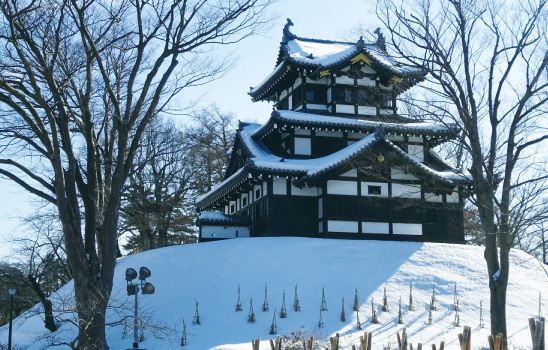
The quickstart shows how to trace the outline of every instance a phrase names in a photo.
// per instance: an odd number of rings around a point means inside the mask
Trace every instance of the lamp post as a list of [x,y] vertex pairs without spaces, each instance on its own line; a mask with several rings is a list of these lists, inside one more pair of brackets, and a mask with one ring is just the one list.
[[13,302],[14,294],[16,293],[16,289],[14,288],[10,289],[9,288],[10,300],[10,313],[9,324],[8,343],[8,350],[11,350],[12,348],[11,344],[12,342],[12,318],[13,306]]
[[133,347],[126,350],[135,350],[139,349],[138,326],[137,319],[138,321],[138,292],[140,286],[143,295],[150,294],[154,294],[155,290],[154,286],[150,283],[145,280],[151,276],[151,271],[146,267],[141,267],[139,271],[139,282],[133,282],[137,277],[137,271],[132,268],[128,268],[125,273],[125,278],[127,282],[127,292],[128,296],[135,295],[134,310],[134,326]]

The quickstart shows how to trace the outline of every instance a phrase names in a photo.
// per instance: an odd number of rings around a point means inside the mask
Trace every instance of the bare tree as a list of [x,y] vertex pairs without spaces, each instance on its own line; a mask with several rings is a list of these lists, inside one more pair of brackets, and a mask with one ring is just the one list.
[[0,0],[0,175],[13,181],[31,193],[55,205],[61,222],[68,261],[74,277],[75,301],[79,324],[77,349],[108,349],[105,337],[105,313],[112,288],[117,246],[117,230],[122,190],[130,171],[143,132],[154,117],[167,109],[173,98],[185,87],[206,82],[223,70],[223,62],[215,62],[212,47],[217,44],[230,44],[253,34],[267,23],[265,12],[270,0],[153,0],[149,1],[133,0],[108,1],[104,0]]
[[515,237],[531,223],[531,208],[539,208],[539,198],[545,195],[547,174],[545,152],[539,152],[546,144],[548,137],[546,130],[548,91],[547,75],[548,51],[545,0],[513,2],[455,0],[441,1],[378,1],[378,15],[390,32],[392,49],[411,65],[425,67],[429,72],[422,99],[412,101],[422,114],[458,124],[462,133],[460,140],[464,147],[465,155],[474,185],[474,201],[485,237],[485,258],[489,274],[491,330],[492,334],[503,333],[506,337],[506,293],[510,269],[508,256]]
[[144,134],[141,145],[137,152],[135,162],[127,183],[123,192],[123,203],[121,209],[121,217],[120,234],[130,234],[124,248],[133,251],[142,251],[177,244],[195,242],[194,227],[194,213],[193,200],[196,194],[194,183],[196,178],[204,177],[196,163],[197,154],[192,152],[193,141],[182,129],[178,129],[173,123],[158,118],[148,126]]

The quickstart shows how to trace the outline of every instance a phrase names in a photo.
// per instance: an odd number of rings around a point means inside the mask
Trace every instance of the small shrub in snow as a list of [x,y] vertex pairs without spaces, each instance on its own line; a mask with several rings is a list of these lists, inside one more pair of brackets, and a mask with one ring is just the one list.
[[235,310],[236,312],[241,311],[242,311],[240,296],[240,287],[238,283],[237,296],[237,302]]
[[193,325],[200,325],[200,318],[198,308],[198,303],[196,300],[195,313],[193,320]]
[[323,311],[327,311],[327,305],[325,295],[325,291],[323,285],[322,288],[322,295],[321,310]]
[[323,309],[321,307],[320,309],[320,313],[319,317],[318,328],[320,329],[324,327],[324,325],[322,317],[322,313]]
[[269,334],[271,334],[272,335],[277,333],[276,313],[276,308],[274,311],[272,322],[270,328]]
[[293,303],[294,310],[295,312],[299,312],[301,308],[300,309],[300,305],[297,290],[297,284],[295,287],[294,304]]
[[247,322],[250,323],[255,323],[255,316],[253,308],[253,300],[251,297],[250,302],[250,307]]
[[287,313],[285,303],[285,289],[283,292],[283,298],[282,305],[280,313],[280,318],[282,318],[282,319],[287,317]]
[[398,324],[403,324],[402,312],[401,303],[401,295],[400,297],[399,303],[398,318]]
[[409,301],[408,311],[414,311],[413,298],[412,294],[413,290],[413,285],[411,282],[410,286]]
[[386,286],[385,285],[384,290],[383,302],[382,311],[386,312],[387,310],[388,312],[388,306],[386,290]]
[[371,301],[372,317],[372,323],[374,324],[378,324],[378,321],[375,308],[374,305],[374,301],[372,297]]
[[436,305],[435,288],[435,282],[432,289],[432,294],[430,304],[430,310],[436,311],[437,309]]
[[262,311],[265,312],[269,310],[269,307],[267,293],[267,286],[265,282],[265,288],[264,295],[265,293],[264,301],[262,307]]

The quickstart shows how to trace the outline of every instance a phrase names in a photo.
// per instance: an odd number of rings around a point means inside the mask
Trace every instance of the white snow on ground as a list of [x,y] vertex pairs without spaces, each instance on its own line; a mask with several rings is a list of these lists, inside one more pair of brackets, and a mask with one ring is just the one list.
[[[446,349],[458,349],[458,335],[464,325],[472,326],[472,349],[486,347],[489,330],[489,293],[482,247],[426,243],[339,240],[296,238],[285,237],[240,239],[165,248],[133,255],[119,260],[116,270],[112,306],[124,305],[130,309],[113,308],[107,316],[111,322],[127,316],[129,334],[123,339],[124,325],[107,327],[108,341],[111,349],[125,349],[131,347],[133,298],[126,295],[124,273],[127,268],[149,267],[152,272],[151,282],[157,287],[154,295],[139,296],[141,313],[149,324],[144,331],[144,341],[140,346],[149,350],[180,349],[183,318],[187,325],[187,350],[250,350],[250,339],[262,338],[261,349],[271,349],[266,341],[274,336],[268,334],[275,307],[279,313],[284,289],[286,293],[287,319],[276,318],[279,335],[286,335],[301,330],[308,336],[324,339],[339,332],[341,336],[341,350],[349,350],[364,331],[373,331],[374,350],[396,342],[395,333],[407,327],[409,342],[428,344],[446,342]],[[530,348],[531,344],[527,319],[538,314],[538,293],[548,288],[548,276],[538,261],[523,252],[514,250],[511,254],[511,275],[508,291],[507,310],[511,349]],[[15,320],[13,338],[19,349],[41,349],[51,342],[39,316],[33,316],[38,306]],[[75,328],[67,321],[54,336],[55,341],[72,339],[76,335]],[[458,291],[461,327],[454,327],[453,294],[455,283]],[[428,308],[434,282],[438,310],[433,312],[433,323],[428,325]],[[328,309],[322,315],[325,328],[317,328],[323,285]],[[361,330],[356,328],[356,314],[352,309],[356,286],[359,294]],[[55,306],[62,307],[60,300],[72,294],[72,282],[54,296]],[[293,306],[295,284],[298,288],[301,312],[294,312]],[[250,299],[252,297],[256,323],[247,323]],[[269,312],[262,312],[265,283],[268,287]],[[408,311],[409,287],[412,282],[415,311]],[[377,325],[371,323],[371,297],[380,321]],[[401,296],[404,325],[397,325],[398,303]],[[384,286],[387,291],[389,312],[381,312]],[[241,289],[242,312],[235,312],[238,284]],[[192,325],[196,300],[199,304],[200,325]],[[346,323],[340,321],[342,296],[345,300]],[[479,327],[480,301],[483,301],[484,328]],[[7,326],[0,329],[1,343],[7,339]],[[56,349],[68,349],[67,345]]]

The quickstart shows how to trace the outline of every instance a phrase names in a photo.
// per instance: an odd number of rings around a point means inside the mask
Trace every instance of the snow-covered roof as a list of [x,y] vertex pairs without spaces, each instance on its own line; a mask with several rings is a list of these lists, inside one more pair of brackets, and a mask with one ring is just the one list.
[[[468,184],[470,180],[469,174],[463,174],[453,169],[442,171],[435,170],[422,163],[385,138],[385,131],[391,126],[381,123],[377,123],[375,132],[340,150],[329,155],[317,158],[307,159],[286,159],[272,153],[257,136],[263,131],[260,124],[250,123],[242,126],[238,133],[238,139],[246,151],[248,158],[245,165],[221,183],[216,186],[208,193],[196,198],[196,206],[202,206],[210,202],[231,188],[235,187],[253,174],[262,173],[286,176],[290,175],[296,177],[295,183],[300,186],[324,174],[347,164],[356,157],[377,143],[382,142],[400,155],[401,159],[413,165],[421,172],[433,176],[450,185]],[[290,116],[303,113],[279,111]],[[361,122],[351,119],[339,118],[346,122]],[[427,124],[418,127],[436,128],[437,126]],[[324,117],[328,119],[337,117]]]
[[290,124],[305,126],[312,126],[336,128],[351,128],[362,131],[373,132],[376,128],[381,127],[388,133],[396,133],[416,135],[421,135],[426,134],[432,136],[442,136],[451,137],[456,135],[457,127],[455,124],[446,124],[422,121],[403,123],[397,123],[349,118],[345,117],[324,115],[284,110],[277,110],[272,112],[271,119],[259,129],[256,131],[256,135],[261,135],[267,132],[271,129],[273,123],[280,121]]
[[351,64],[353,59],[362,54],[373,69],[390,73],[403,79],[398,90],[403,91],[423,79],[427,72],[424,68],[405,65],[391,58],[386,52],[384,46],[378,43],[365,43],[361,37],[356,43],[305,38],[294,35],[289,30],[289,26],[293,24],[289,21],[285,28],[275,69],[259,84],[248,93],[255,99],[261,100],[273,95],[271,88],[277,84],[287,73],[297,67],[316,73],[327,70],[335,71]]

